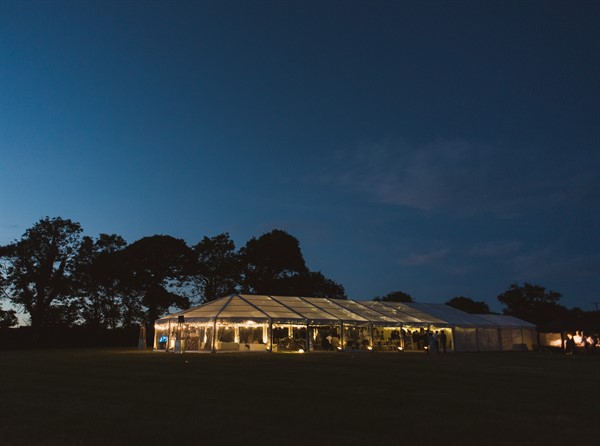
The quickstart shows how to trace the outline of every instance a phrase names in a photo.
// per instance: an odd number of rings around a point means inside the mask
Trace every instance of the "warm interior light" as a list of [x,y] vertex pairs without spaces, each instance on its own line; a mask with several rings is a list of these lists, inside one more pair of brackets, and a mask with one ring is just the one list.
[[304,353],[305,352],[304,349],[299,349],[298,353],[299,352],[300,353]]

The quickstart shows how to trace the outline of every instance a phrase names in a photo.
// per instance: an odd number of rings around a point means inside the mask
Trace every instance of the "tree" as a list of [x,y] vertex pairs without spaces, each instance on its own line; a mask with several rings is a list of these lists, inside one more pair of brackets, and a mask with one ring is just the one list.
[[172,306],[182,309],[189,308],[189,299],[183,292],[193,268],[193,253],[183,240],[164,235],[156,235],[149,237],[145,237],[128,246],[117,254],[126,273],[123,277],[123,286],[127,287],[132,293],[127,303],[129,315],[126,315],[125,323],[136,323],[135,314],[142,307],[146,309],[143,318],[143,323],[152,324]]
[[210,238],[205,236],[201,241],[192,248],[194,252],[196,261],[196,266],[194,274],[193,274],[195,285],[202,302],[208,302],[223,296],[237,292],[237,289],[241,280],[241,268],[240,257],[235,250],[235,244],[230,238],[228,233],[224,233]]
[[297,294],[298,276],[309,273],[306,265],[297,239],[286,232],[281,230],[274,230],[263,235],[257,239],[253,237],[240,251],[243,268],[243,278],[242,287],[244,292],[259,294],[292,295]]
[[502,313],[512,315],[535,324],[540,325],[562,318],[567,310],[557,303],[563,295],[554,291],[548,291],[542,286],[526,283],[521,286],[514,284],[510,285],[509,289],[504,292],[497,297],[500,302],[506,306]]
[[465,297],[461,296],[456,296],[445,303],[450,306],[471,314],[489,314],[490,310],[489,306],[483,301],[476,301],[470,298]]
[[122,275],[122,266],[117,255],[128,243],[120,236],[116,235],[100,234],[96,240],[86,236],[82,240],[75,263],[76,282],[80,300],[80,313],[85,325],[108,328],[116,328],[122,321],[122,298],[129,291],[123,286]]
[[400,291],[393,291],[382,297],[376,297],[373,299],[374,301],[395,302],[400,302],[409,303],[413,302],[412,297],[407,293]]
[[301,292],[296,294],[307,296],[316,297],[322,297],[338,299],[347,299],[344,287],[336,282],[326,277],[320,272],[314,272],[310,271],[307,273],[299,276],[297,280],[299,281],[298,288]]
[[80,246],[82,229],[80,224],[67,219],[46,217],[36,223],[26,231],[20,240],[8,245],[0,247],[0,255],[3,265],[3,277],[2,284],[4,293],[8,295],[11,302],[23,308],[29,314],[31,325],[34,329],[53,324],[72,324],[77,316],[72,299],[72,275],[74,267],[74,260]]
[[3,310],[0,306],[0,329],[4,329],[12,327],[18,325],[18,321],[15,310]]
[[252,237],[240,251],[240,259],[242,266],[242,290],[247,293],[262,294],[326,297],[345,299],[346,295],[343,286],[326,277],[320,272],[313,272],[308,269],[301,251],[299,241],[293,236],[282,230],[274,230],[263,235],[257,239]]

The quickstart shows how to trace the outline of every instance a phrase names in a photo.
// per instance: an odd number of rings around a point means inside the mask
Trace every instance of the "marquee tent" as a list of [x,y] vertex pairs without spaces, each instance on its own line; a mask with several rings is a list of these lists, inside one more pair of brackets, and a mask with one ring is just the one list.
[[535,325],[515,317],[507,315],[497,315],[483,314],[477,316],[498,326],[498,330],[501,348],[502,351],[511,350],[532,350],[538,347],[537,332]]
[[175,351],[195,351],[199,352],[236,351],[248,352],[257,351],[294,352],[348,350],[400,351],[407,350],[424,350],[427,346],[427,332],[444,333],[447,340],[446,347],[451,351],[501,350],[499,324],[471,314],[440,304],[403,303],[347,300],[323,298],[234,294],[181,312],[166,316],[156,321],[154,350]]

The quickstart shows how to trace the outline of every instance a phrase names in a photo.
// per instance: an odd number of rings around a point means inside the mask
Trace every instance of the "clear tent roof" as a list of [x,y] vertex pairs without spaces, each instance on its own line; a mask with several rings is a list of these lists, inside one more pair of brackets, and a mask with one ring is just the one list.
[[[422,313],[430,315],[431,317],[448,324],[466,327],[487,327],[495,325],[476,315],[467,313],[447,305],[443,304],[417,303],[407,303],[402,305],[404,305]],[[432,321],[433,324],[438,321]]]
[[443,324],[447,324],[448,322],[440,318],[436,317],[430,313],[422,310],[406,303],[394,302],[384,302],[383,304],[386,306],[390,306],[398,311],[407,315],[423,323]]
[[534,328],[535,325],[521,319],[508,315],[500,315],[484,314],[480,314],[479,317],[484,319],[496,325],[503,327],[511,327]]
[[267,321],[278,322],[325,324],[365,324],[369,323],[392,326],[407,325],[418,325],[425,326],[429,324],[450,325],[473,327],[512,326],[534,326],[511,316],[487,315],[472,315],[443,304],[407,303],[345,300],[337,299],[282,296],[252,295],[235,294],[161,318],[155,323],[165,324],[181,316],[185,317],[186,322],[209,322],[218,319]]
[[423,319],[421,319],[402,311],[394,306],[390,306],[388,302],[385,303],[376,301],[365,301],[360,303],[368,308],[383,314],[403,324],[423,325],[427,325],[427,322]]

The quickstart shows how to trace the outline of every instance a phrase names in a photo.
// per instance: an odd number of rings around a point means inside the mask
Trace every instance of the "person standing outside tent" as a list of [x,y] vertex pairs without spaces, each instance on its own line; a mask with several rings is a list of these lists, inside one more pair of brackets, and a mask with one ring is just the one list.
[[569,355],[573,354],[575,351],[575,341],[572,334],[568,332],[567,337],[567,338],[565,342],[565,352],[568,356]]
[[428,350],[427,348],[428,353],[437,353],[437,342],[433,333],[429,331],[427,333]]
[[440,330],[439,339],[439,344],[443,353],[446,353],[446,348],[447,338],[444,330]]

